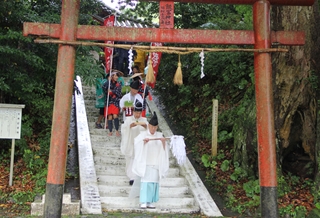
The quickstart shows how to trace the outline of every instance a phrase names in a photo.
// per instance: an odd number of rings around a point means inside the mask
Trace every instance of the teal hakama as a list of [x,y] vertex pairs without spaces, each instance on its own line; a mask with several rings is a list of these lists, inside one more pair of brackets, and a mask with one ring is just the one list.
[[144,202],[151,203],[159,201],[159,183],[143,182],[142,181],[140,188],[140,202]]
[[154,165],[147,165],[144,177],[141,178],[140,193],[140,202],[143,203],[150,203],[157,202],[159,199],[159,173],[158,166]]

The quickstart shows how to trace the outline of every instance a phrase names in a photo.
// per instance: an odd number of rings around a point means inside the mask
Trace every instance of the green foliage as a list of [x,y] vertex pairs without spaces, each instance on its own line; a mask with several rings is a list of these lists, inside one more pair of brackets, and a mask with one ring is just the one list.
[[221,142],[225,142],[233,137],[232,132],[229,132],[225,130],[221,130],[223,131],[219,131],[218,134],[218,140],[219,144]]
[[253,197],[260,194],[260,187],[259,180],[251,180],[243,184],[243,189],[245,190],[247,198],[248,197],[254,198]]
[[[190,3],[175,3],[174,8],[174,24],[176,28],[197,29],[197,28],[230,29],[252,29],[252,10],[250,6],[244,6],[224,5],[222,4],[218,5],[212,4]],[[151,23],[158,23],[159,17],[159,4],[155,2],[145,2],[139,1],[134,11],[128,10],[126,11],[126,15],[138,19],[140,18],[151,25]]]
[[296,176],[292,175],[289,173],[286,177],[282,175],[278,175],[277,177],[278,187],[278,196],[281,197],[287,194],[291,191],[291,187],[297,185],[299,182],[300,178]]
[[239,163],[235,162],[234,165],[234,170],[230,177],[232,179],[230,180],[237,181],[238,181],[243,178],[247,178],[248,174],[248,172],[244,169],[239,166]]
[[[294,207],[294,205],[288,205],[287,207],[281,208],[279,210],[279,214],[281,217],[290,216],[292,218],[305,218],[306,216],[307,209],[303,206],[298,206]],[[310,217],[312,217],[311,215]]]
[[208,155],[209,154],[204,154],[201,159],[202,159],[202,162],[206,168],[207,167],[213,169],[216,167],[217,163],[215,160],[213,160],[212,156]]
[[224,160],[221,165],[221,170],[224,172],[228,171],[230,168],[229,164],[230,166],[230,161],[228,160]]
[[[58,51],[58,45],[50,44],[37,44],[33,42],[34,37],[30,36],[24,37],[22,33],[24,22],[60,23],[61,9],[61,0],[55,0],[48,1],[40,0],[32,0],[28,1],[16,0],[12,1],[6,0],[0,2],[0,103],[15,104],[22,104],[26,106],[22,111],[21,139],[16,140],[16,148],[15,157],[20,160],[22,158],[26,168],[22,176],[19,180],[24,185],[31,182],[35,182],[34,190],[24,191],[18,190],[5,194],[0,191],[0,201],[5,202],[11,199],[18,204],[22,204],[33,201],[34,197],[36,193],[44,194],[47,174],[47,162],[49,153],[53,107],[53,100],[55,89],[56,72]],[[76,48],[76,58],[75,75],[82,76],[84,82],[88,84],[92,84],[96,77],[100,77],[103,72],[100,62],[95,60],[91,54],[94,51],[99,53],[102,49],[97,47],[80,47]],[[101,25],[92,19],[93,14],[100,13],[102,8],[102,3],[96,0],[81,1],[79,24]],[[1,144],[0,151],[0,155],[4,165],[8,159],[8,150],[11,144],[6,141]]]

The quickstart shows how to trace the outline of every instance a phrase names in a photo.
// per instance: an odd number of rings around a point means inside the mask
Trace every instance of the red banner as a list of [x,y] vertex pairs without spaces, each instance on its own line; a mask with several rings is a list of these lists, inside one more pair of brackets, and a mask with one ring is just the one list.
[[[112,62],[113,50],[115,48],[106,47],[104,48],[105,56],[105,64],[106,74],[110,72],[112,66]],[[104,20],[104,26],[114,26],[115,18],[115,17],[116,16],[112,15],[110,16]],[[114,41],[105,41],[105,43],[110,44],[114,44]]]
[[[158,73],[158,69],[159,67],[162,54],[161,52],[152,52],[151,55],[152,65],[154,73],[155,79],[156,79]],[[151,46],[161,46],[164,44],[160,43],[151,43]],[[155,83],[149,83],[148,85],[153,88],[155,87]]]

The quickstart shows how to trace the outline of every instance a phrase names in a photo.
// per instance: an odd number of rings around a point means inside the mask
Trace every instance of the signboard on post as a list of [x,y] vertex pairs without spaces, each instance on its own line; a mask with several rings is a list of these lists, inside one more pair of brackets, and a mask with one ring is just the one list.
[[4,104],[0,104],[0,138],[3,139],[20,139],[21,135],[20,127],[21,127],[22,110],[25,106],[24,105]]
[[22,108],[26,107],[24,105],[4,104],[0,104],[0,139],[12,139],[11,158],[10,167],[10,171],[9,186],[12,186],[13,169],[14,157],[15,143],[15,139],[20,139],[21,135],[21,130]]

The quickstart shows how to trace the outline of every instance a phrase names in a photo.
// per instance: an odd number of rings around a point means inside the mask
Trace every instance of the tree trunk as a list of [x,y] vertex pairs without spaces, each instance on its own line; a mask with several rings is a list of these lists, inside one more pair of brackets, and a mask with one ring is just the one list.
[[277,154],[278,160],[284,172],[288,171],[300,176],[311,176],[314,172],[313,170],[316,163],[316,146],[317,136],[316,132],[317,116],[317,94],[320,66],[319,45],[320,43],[318,2],[312,7],[282,6],[272,6],[271,29],[278,31],[282,30],[289,31],[304,31],[306,38],[304,46],[288,46],[289,53],[276,53],[272,55],[273,65],[273,79],[275,119],[275,125],[277,145]]
[[256,112],[255,101],[251,101],[246,108],[246,116],[236,119],[232,130],[234,138],[234,149],[235,151],[233,157],[233,163],[239,163],[239,166],[244,169],[249,177],[254,176],[258,177],[258,160],[257,141],[256,118]]

